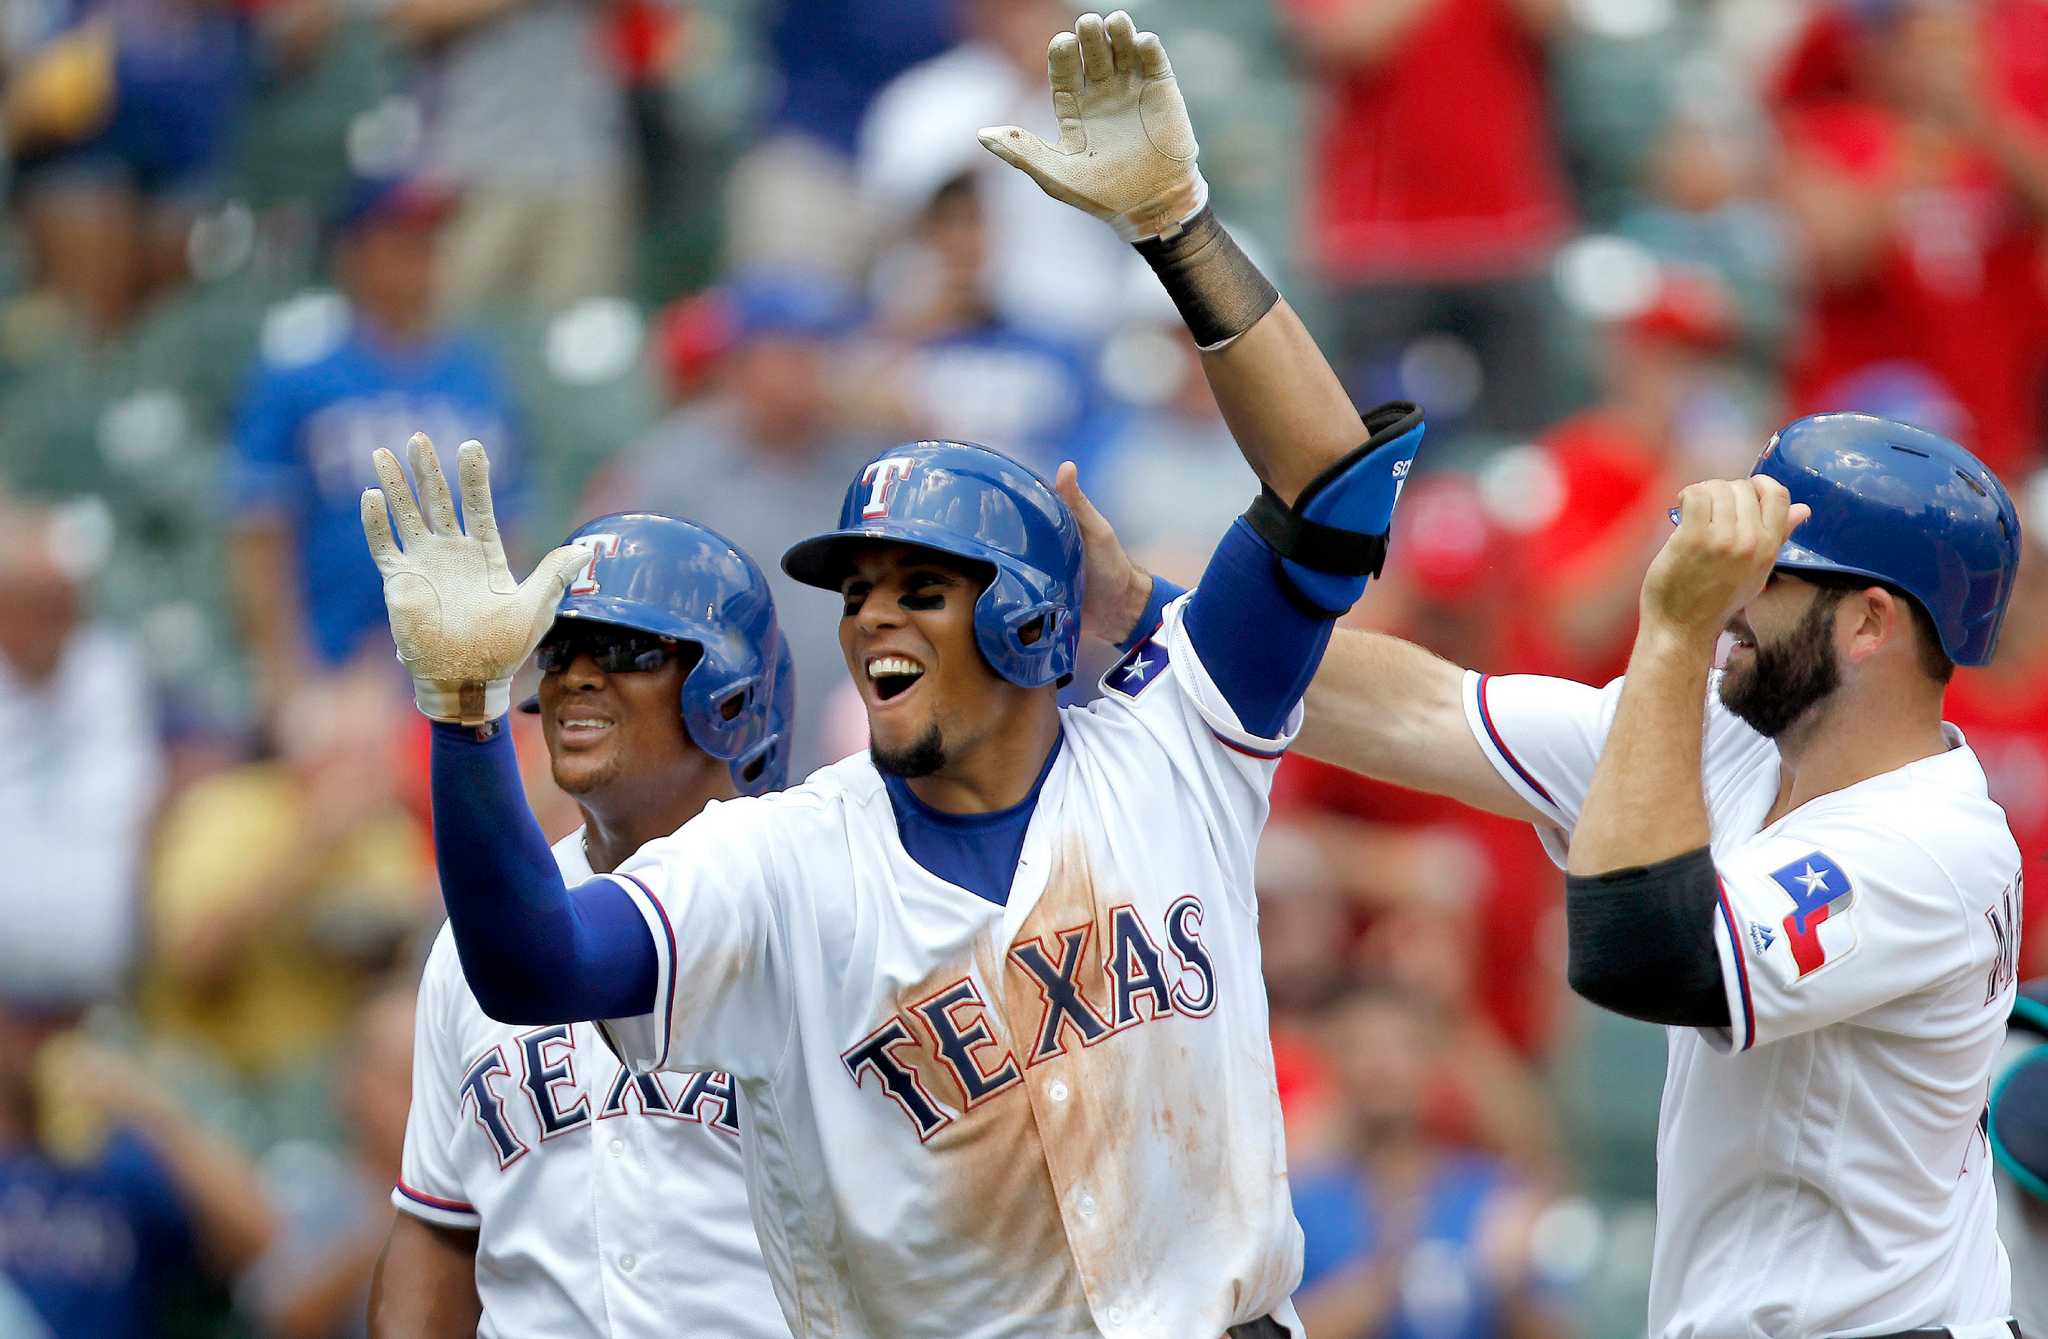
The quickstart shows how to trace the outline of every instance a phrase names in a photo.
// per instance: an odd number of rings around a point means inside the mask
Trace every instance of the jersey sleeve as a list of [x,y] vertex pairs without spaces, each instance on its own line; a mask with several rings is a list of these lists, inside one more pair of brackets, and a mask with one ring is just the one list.
[[1702,1030],[1716,1049],[1740,1051],[1860,1016],[1881,1027],[1887,1020],[1872,1015],[1895,1006],[1917,1013],[1926,1007],[1925,992],[1991,965],[1990,941],[1974,927],[1952,876],[1927,848],[1881,811],[1852,813],[1838,810],[1791,822],[1781,831],[1716,861],[1721,893],[1714,932],[1732,1019],[1729,1030]]
[[[1545,849],[1559,868],[1565,868],[1570,837],[1580,816],[1618,707],[1626,679],[1618,678],[1599,688],[1572,680],[1542,676],[1485,674],[1467,671],[1463,693],[1468,724],[1482,751],[1502,778],[1546,820],[1537,827]],[[1737,772],[1758,752],[1774,747],[1720,705],[1717,674],[1708,683],[1701,765],[1705,779]]]
[[398,1210],[439,1226],[478,1229],[481,1219],[462,1183],[456,1141],[461,1132],[461,1082],[464,1059],[458,1052],[459,1041],[449,1025],[451,994],[462,982],[452,934],[444,927],[430,954],[416,1004],[411,1102],[407,1119],[399,1179],[391,1193],[392,1202]]
[[1486,757],[1505,781],[1548,821],[1541,831],[1547,851],[1562,865],[1570,834],[1578,820],[1618,704],[1622,679],[1600,688],[1567,679],[1527,675],[1491,675],[1467,671],[1464,687],[1467,722]]
[[785,918],[775,866],[770,806],[757,800],[715,803],[672,836],[645,845],[611,876],[626,890],[646,920],[657,954],[656,1001],[652,1012],[634,1018],[602,1020],[598,1025],[621,1060],[637,1072],[721,1070],[736,1077],[765,1077],[775,1068],[788,1044],[793,1023]]

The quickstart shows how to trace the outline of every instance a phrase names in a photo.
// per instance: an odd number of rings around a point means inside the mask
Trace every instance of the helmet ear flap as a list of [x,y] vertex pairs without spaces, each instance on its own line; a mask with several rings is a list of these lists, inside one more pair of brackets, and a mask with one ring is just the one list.
[[1076,634],[1072,611],[1037,587],[1026,572],[1004,565],[1000,567],[975,606],[977,643],[990,666],[1003,679],[1023,687],[1041,687],[1072,675]]

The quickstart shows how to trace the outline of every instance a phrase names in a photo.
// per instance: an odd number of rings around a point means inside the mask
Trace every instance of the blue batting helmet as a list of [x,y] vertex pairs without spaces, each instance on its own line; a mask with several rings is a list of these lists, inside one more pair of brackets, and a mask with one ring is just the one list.
[[694,643],[701,655],[681,684],[681,711],[690,740],[704,753],[728,764],[736,789],[751,796],[785,785],[794,708],[795,676],[764,573],[741,549],[709,528],[681,519],[653,513],[618,513],[587,522],[565,541],[589,543],[595,557],[569,586],[556,617],[613,625]]
[[948,441],[922,441],[889,448],[866,464],[847,492],[837,530],[796,543],[782,558],[783,570],[800,582],[836,591],[852,565],[849,548],[865,542],[892,540],[989,565],[994,573],[973,610],[977,644],[995,673],[1024,688],[1065,682],[1075,671],[1083,594],[1083,550],[1079,527],[1068,508],[1039,475],[1001,453],[979,445]]
[[1765,449],[1753,471],[1780,481],[1794,502],[1808,504],[1812,513],[1781,548],[1777,566],[1795,571],[1844,573],[1891,585],[1911,596],[1930,616],[1946,656],[1959,665],[1981,665],[1991,660],[2022,552],[2020,524],[2013,501],[1996,475],[1957,443],[1925,430],[1860,413],[1829,413],[1800,418],[1783,428]]

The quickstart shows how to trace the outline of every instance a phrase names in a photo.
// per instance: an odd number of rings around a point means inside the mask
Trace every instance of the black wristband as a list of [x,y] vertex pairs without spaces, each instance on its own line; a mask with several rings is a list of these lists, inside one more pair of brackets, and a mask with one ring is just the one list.
[[1242,251],[1206,205],[1173,237],[1146,239],[1135,247],[1152,267],[1201,349],[1216,350],[1247,330],[1277,304],[1279,292]]

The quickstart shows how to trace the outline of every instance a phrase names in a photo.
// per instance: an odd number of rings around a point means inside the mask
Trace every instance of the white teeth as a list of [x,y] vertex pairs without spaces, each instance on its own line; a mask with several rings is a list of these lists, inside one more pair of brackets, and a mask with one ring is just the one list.
[[892,675],[918,676],[924,672],[924,668],[915,662],[901,656],[885,656],[872,659],[867,663],[867,671],[871,679]]
[[608,721],[586,720],[563,721],[561,728],[566,731],[596,732],[610,729],[613,723]]

